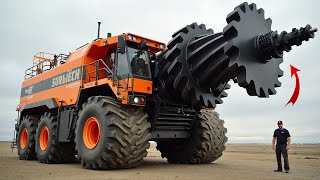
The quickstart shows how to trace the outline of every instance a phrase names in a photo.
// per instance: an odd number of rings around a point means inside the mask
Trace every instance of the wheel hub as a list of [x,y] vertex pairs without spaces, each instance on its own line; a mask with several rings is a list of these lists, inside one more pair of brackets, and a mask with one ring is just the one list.
[[21,149],[25,149],[27,145],[28,135],[28,133],[26,128],[23,128],[20,136],[20,145]]
[[48,126],[43,126],[45,127],[42,127],[40,134],[40,144],[39,142],[40,146],[40,148],[43,152],[44,151],[47,149],[49,140],[49,131],[47,127]]
[[94,149],[99,142],[100,136],[100,125],[98,121],[95,117],[89,117],[85,123],[83,130],[83,139],[85,146],[89,149]]

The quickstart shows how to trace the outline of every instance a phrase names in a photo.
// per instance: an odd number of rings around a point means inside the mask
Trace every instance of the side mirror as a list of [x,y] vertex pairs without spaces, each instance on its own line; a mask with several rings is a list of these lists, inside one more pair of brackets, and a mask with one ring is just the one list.
[[125,40],[124,36],[118,36],[118,38],[117,51],[122,54],[126,53],[125,52]]
[[147,43],[145,39],[144,39],[140,42],[139,46],[140,50],[145,50],[147,47]]

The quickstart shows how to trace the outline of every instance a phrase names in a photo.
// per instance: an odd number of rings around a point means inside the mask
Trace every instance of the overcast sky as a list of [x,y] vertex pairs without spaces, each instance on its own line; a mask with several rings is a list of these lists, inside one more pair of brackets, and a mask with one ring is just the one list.
[[[105,37],[109,31],[114,35],[129,32],[139,34],[166,43],[170,40],[172,34],[180,28],[193,22],[202,23],[216,32],[221,32],[226,23],[225,18],[237,5],[244,1],[235,0],[221,1],[205,0],[189,1],[185,0],[139,1],[116,1],[94,0],[82,1],[76,0],[34,1],[0,0],[0,62],[1,83],[0,92],[0,140],[13,140],[14,120],[17,116],[15,109],[19,102],[20,90],[24,75],[24,71],[32,65],[32,58],[35,53],[42,51],[57,53],[68,53],[80,46],[96,38],[97,26],[97,21],[102,21],[101,30],[101,35]],[[283,86],[277,89],[277,94],[268,99],[262,99],[248,96],[245,90],[235,84],[231,83],[232,87],[228,92],[229,96],[224,99],[224,104],[217,107],[220,117],[225,120],[225,125],[228,129],[229,143],[270,143],[277,120],[282,120],[285,127],[291,132],[293,143],[320,143],[320,89],[319,77],[320,55],[320,31],[315,38],[299,47],[293,47],[292,52],[284,54],[284,62],[280,65],[285,74],[280,80]],[[298,1],[286,0],[270,0],[266,1],[256,0],[248,3],[256,3],[258,8],[263,8],[265,12],[265,18],[269,17],[273,20],[272,29],[280,31],[284,30],[289,31],[294,27],[299,28],[308,24],[313,26],[320,27],[319,1],[313,0]],[[301,90],[299,98],[295,105],[284,106],[290,98],[295,86],[295,79],[290,77],[290,63],[301,70],[299,74],[301,85]]]

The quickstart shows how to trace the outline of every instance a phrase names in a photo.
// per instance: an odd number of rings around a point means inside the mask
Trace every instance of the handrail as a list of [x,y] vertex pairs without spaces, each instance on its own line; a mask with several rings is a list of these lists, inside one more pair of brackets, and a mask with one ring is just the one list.
[[[24,78],[27,79],[31,78],[43,72],[51,69],[57,66],[58,66],[58,60],[62,65],[62,62],[65,62],[69,55],[61,54],[57,55],[49,53],[41,52],[39,52],[33,56],[33,63],[32,67],[28,68],[25,72],[25,74]],[[46,63],[48,64],[45,64]]]
[[[40,62],[36,64],[35,64],[31,67],[26,70],[25,69],[25,74],[24,78],[27,79],[31,78],[43,72],[51,69],[52,67],[51,62],[52,64],[52,62],[48,60],[45,60]],[[46,62],[51,64],[49,65],[50,64],[45,64],[43,63],[47,63]],[[46,68],[47,67],[49,68]]]

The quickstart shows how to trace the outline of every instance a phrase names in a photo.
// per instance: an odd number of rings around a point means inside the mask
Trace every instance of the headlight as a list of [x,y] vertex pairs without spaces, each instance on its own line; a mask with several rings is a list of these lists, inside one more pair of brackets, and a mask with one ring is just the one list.
[[128,39],[132,40],[132,36],[130,35],[128,35]]
[[138,103],[139,101],[138,97],[135,97],[134,99],[134,103]]
[[160,44],[160,47],[161,49],[165,47],[164,46],[163,44]]
[[136,41],[136,37],[131,38],[134,40],[132,41]]

